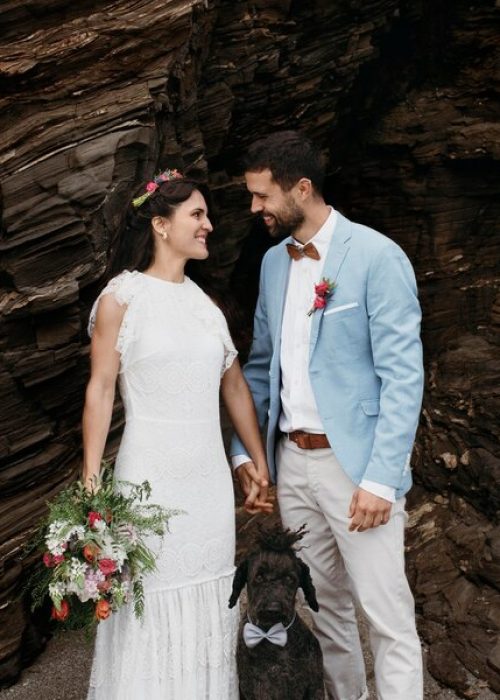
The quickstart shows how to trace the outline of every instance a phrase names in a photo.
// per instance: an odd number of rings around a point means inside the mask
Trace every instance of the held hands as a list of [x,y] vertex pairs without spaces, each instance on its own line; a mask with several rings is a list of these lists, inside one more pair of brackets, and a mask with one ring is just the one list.
[[249,461],[242,464],[235,470],[242,490],[245,496],[244,508],[248,513],[253,514],[261,512],[266,513],[271,513],[273,509],[273,503],[268,494],[268,486],[269,482],[267,469],[257,468],[253,462]]
[[369,529],[385,524],[389,521],[392,503],[361,488],[357,488],[354,493],[351,502],[348,515],[351,520],[349,531],[354,531],[363,532]]

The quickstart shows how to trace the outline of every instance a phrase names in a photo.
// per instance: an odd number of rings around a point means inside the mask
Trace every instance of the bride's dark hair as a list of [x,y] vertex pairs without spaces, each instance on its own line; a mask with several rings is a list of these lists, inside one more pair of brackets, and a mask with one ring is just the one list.
[[[200,191],[210,209],[210,194],[207,186],[193,179],[186,178],[171,180],[163,183],[138,207],[133,207],[132,200],[146,192],[146,184],[140,185],[133,196],[122,220],[122,224],[116,227],[111,244],[107,267],[100,284],[99,290],[103,288],[111,278],[125,270],[142,272],[150,267],[154,260],[155,246],[151,221],[156,216],[170,217],[178,206],[189,198],[194,191]],[[186,264],[186,272],[221,309],[227,319],[231,331],[238,337],[241,321],[236,308],[230,299],[211,277],[203,261],[191,260]]]
[[155,216],[170,217],[178,206],[189,198],[194,191],[200,191],[207,201],[208,192],[205,186],[194,180],[186,178],[171,180],[160,184],[158,188],[138,207],[133,207],[132,200],[146,191],[146,184],[140,185],[132,198],[124,216],[122,224],[116,228],[111,244],[109,260],[104,278],[105,283],[114,276],[124,270],[131,270],[143,271],[153,264],[155,247],[151,221]]

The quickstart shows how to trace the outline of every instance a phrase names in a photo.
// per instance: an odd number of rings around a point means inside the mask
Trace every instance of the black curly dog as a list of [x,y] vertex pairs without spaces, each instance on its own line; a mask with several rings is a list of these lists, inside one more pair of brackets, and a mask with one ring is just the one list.
[[[238,643],[237,658],[241,700],[324,700],[322,655],[319,644],[313,634],[295,612],[295,600],[297,589],[301,587],[311,610],[318,611],[318,605],[308,566],[298,557],[293,547],[305,534],[304,526],[294,532],[277,526],[267,530],[261,529],[257,539],[258,547],[239,565],[235,574],[229,607],[233,607],[246,583],[248,598],[248,612],[241,624]],[[267,632],[272,635],[272,628],[280,622],[287,630],[279,634],[283,647],[262,636]],[[258,627],[251,627],[254,641],[243,638],[247,622]]]

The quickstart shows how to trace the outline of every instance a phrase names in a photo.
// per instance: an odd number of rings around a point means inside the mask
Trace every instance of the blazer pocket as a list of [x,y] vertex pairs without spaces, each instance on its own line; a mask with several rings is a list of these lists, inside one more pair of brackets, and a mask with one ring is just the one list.
[[323,315],[326,316],[332,314],[359,307],[359,303],[357,302],[354,302],[350,303],[331,308],[325,311]]
[[365,400],[361,400],[360,402],[364,413],[369,416],[374,416],[379,414],[380,410],[380,405],[378,399],[369,399]]

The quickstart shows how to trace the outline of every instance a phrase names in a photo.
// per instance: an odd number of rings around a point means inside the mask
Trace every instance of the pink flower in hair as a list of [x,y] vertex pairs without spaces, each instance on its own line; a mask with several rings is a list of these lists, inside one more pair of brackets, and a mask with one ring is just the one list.
[[146,187],[146,191],[150,193],[154,192],[158,188],[158,184],[152,181],[151,181],[147,183]]

